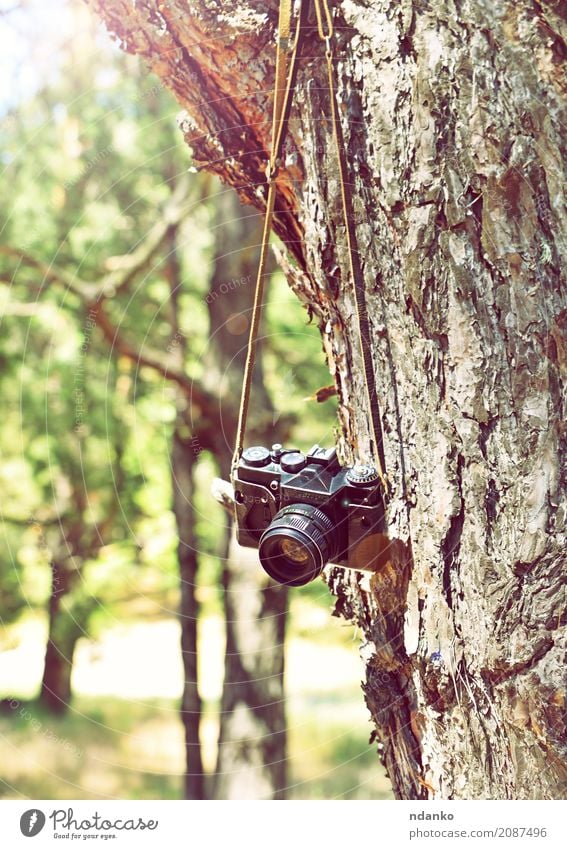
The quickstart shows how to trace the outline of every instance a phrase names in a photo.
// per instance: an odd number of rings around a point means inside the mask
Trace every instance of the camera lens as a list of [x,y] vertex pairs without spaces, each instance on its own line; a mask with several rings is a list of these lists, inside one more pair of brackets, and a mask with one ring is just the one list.
[[301,504],[293,504],[285,507],[279,511],[261,537],[259,545],[259,557],[264,570],[277,582],[292,586],[300,586],[308,583],[318,577],[326,563],[334,557],[337,552],[337,532],[331,519],[317,507]]
[[299,542],[290,538],[283,538],[280,542],[281,554],[291,561],[301,564],[308,562],[309,556],[308,550]]

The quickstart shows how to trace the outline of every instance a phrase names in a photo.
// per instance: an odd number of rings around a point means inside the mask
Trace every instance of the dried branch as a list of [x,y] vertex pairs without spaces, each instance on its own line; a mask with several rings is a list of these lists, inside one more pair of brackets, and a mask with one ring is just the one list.
[[214,478],[211,485],[211,493],[214,499],[228,512],[231,517],[234,517],[235,504],[234,491],[232,484],[230,482],[220,478]]
[[40,294],[44,289],[44,284],[48,282],[60,284],[86,302],[95,301],[100,288],[94,284],[86,282],[62,268],[51,263],[47,264],[22,249],[8,245],[0,245],[0,254],[16,258],[24,265],[37,270],[44,276],[40,290]]

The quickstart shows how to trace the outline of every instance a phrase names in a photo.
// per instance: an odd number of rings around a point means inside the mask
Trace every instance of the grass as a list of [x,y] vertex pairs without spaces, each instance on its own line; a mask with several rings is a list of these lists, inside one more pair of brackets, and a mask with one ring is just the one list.
[[[182,797],[183,755],[183,735],[175,701],[138,703],[119,699],[83,697],[75,699],[69,712],[63,717],[53,717],[33,701],[4,702],[0,715],[0,761],[2,767],[0,798],[63,799],[176,799]],[[288,796],[298,799],[343,798],[347,799],[390,798],[389,785],[363,730],[348,721],[354,706],[348,701],[316,707],[308,701],[290,708],[289,741],[290,766]],[[344,708],[345,722],[333,719]]]
[[[67,715],[54,718],[29,696],[37,691],[41,665],[42,628],[21,626],[16,639],[0,657],[3,693],[21,693],[14,701],[5,700],[0,707],[0,798],[44,799],[176,799],[182,796],[184,762],[183,730],[177,713],[183,677],[178,654],[178,625],[173,619],[156,622],[135,623],[108,629],[98,642],[83,640],[77,650],[73,681],[74,697]],[[294,606],[293,627],[287,646],[286,671],[288,734],[288,797],[298,799],[391,799],[391,789],[374,749],[368,743],[371,727],[359,685],[362,669],[352,631],[312,604],[302,602]],[[218,708],[222,685],[222,622],[212,617],[202,622],[202,643],[208,654],[201,664],[205,712],[202,727],[203,761],[209,773],[214,769],[218,728]]]
[[97,698],[76,698],[65,717],[52,717],[35,702],[23,702],[13,709],[8,701],[0,719],[0,761],[3,765],[0,795],[4,798],[92,799],[125,798],[134,799],[179,798],[181,794],[183,738],[174,703],[134,703],[119,699]]
[[298,799],[381,799],[392,798],[391,787],[379,763],[374,749],[368,745],[368,735],[349,725],[306,721],[290,733],[291,770],[289,796]]

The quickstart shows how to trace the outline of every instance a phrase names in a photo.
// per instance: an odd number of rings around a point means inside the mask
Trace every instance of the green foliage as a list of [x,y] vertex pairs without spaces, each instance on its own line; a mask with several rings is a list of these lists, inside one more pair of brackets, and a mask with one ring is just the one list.
[[[142,381],[130,363],[109,350],[86,305],[42,271],[7,255],[0,258],[3,333],[0,341],[1,379],[5,413],[0,439],[6,500],[5,518],[19,520],[20,524],[7,522],[0,573],[3,588],[2,617],[15,617],[29,599],[34,605],[45,600],[50,584],[45,571],[52,555],[70,556],[83,575],[75,584],[64,620],[71,627],[75,618],[84,629],[93,609],[98,619],[116,596],[117,584],[128,585],[129,571],[148,572],[159,550],[161,583],[153,591],[170,587],[175,565],[168,468],[168,438],[156,426],[156,420],[172,421],[172,409],[151,379]],[[93,21],[80,3],[59,4],[69,16],[73,38],[66,42],[63,32],[57,55],[60,65],[45,85],[38,79],[33,93],[18,105],[17,118],[4,121],[2,156],[11,193],[0,213],[3,242],[30,255],[47,269],[52,263],[69,275],[97,284],[117,256],[130,254],[155,220],[155,210],[171,193],[167,183],[188,167],[188,156],[175,123],[175,107],[160,86],[148,82],[137,62],[93,38]],[[148,270],[152,276],[151,297],[138,290],[110,302],[109,313],[142,341],[151,331],[161,344],[167,339],[168,323],[155,333],[157,303],[165,308],[159,256]],[[41,564],[47,580],[40,581],[45,596],[26,598],[27,574]],[[142,457],[153,457],[151,465],[141,462]]]

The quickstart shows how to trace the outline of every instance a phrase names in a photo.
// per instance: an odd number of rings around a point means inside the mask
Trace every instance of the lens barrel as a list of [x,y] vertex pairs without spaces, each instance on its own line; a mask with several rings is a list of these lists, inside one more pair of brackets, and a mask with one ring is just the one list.
[[338,548],[338,535],[333,522],[324,512],[315,506],[302,504],[293,504],[285,507],[277,513],[261,537],[259,544],[259,556],[262,567],[277,582],[291,586],[303,586],[319,576],[326,563],[336,555]]

